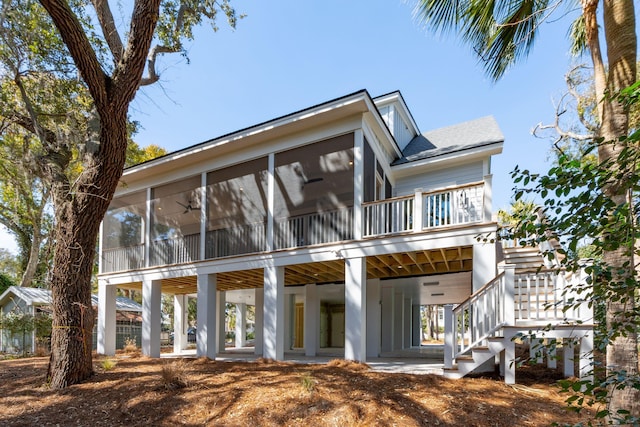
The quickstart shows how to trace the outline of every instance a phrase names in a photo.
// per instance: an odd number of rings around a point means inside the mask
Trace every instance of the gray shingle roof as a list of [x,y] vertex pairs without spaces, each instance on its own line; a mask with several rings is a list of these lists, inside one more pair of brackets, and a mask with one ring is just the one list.
[[[2,303],[12,294],[26,302],[29,305],[47,305],[51,304],[51,292],[46,289],[25,287],[11,286],[0,296],[0,306],[4,304]],[[136,302],[128,298],[118,296],[120,297],[116,297],[116,310],[123,311],[127,311],[142,312],[142,306]],[[98,306],[98,295],[92,295],[92,306]]]
[[502,142],[504,141],[504,137],[495,119],[491,116],[487,116],[481,118],[442,128],[426,132],[417,136],[407,145],[403,151],[403,156],[393,163],[394,165],[406,163],[464,150]]

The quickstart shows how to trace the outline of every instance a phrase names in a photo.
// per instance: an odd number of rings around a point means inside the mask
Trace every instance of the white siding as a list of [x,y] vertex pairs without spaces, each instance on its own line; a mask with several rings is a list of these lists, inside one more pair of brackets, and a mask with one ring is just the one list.
[[400,149],[403,150],[412,139],[413,139],[414,135],[409,129],[408,125],[400,113],[395,105],[388,105],[379,108],[380,114],[393,136]]
[[397,181],[393,192],[393,196],[403,196],[413,194],[416,188],[421,188],[425,191],[435,190],[440,188],[482,181],[483,177],[483,161],[476,162],[449,168],[441,169],[431,172],[414,176],[405,177]]
[[398,112],[394,110],[394,117],[395,115],[394,124],[393,135],[397,143],[401,150],[405,148],[414,137],[413,133],[409,130],[409,126]]

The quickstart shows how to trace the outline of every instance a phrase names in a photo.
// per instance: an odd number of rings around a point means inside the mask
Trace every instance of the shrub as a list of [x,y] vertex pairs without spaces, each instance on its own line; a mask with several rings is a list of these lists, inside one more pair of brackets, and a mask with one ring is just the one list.
[[179,359],[169,363],[165,363],[162,368],[162,386],[167,390],[174,390],[184,388],[189,385],[187,372],[186,371],[186,365],[183,359]]

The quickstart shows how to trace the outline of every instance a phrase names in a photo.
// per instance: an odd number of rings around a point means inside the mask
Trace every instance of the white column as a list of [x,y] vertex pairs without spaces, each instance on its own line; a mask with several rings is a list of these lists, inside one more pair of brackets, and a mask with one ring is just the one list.
[[[104,228],[103,230],[104,224],[102,220],[100,223],[99,231],[98,248],[98,272],[99,274],[103,273],[104,266],[103,265],[103,245],[105,237],[104,236]],[[1,342],[1,336],[0,338],[0,344]],[[2,335],[1,333],[0,336]]]
[[142,354],[147,356],[156,358],[160,357],[161,312],[161,281],[157,280],[144,280],[142,286],[142,300],[143,310],[142,315],[143,319],[142,326]]
[[420,305],[414,304],[412,307],[412,346],[418,347],[421,345],[422,331],[421,313],[421,309]]
[[543,362],[544,358],[545,348],[544,343],[544,339],[538,338],[534,338],[530,340],[529,356],[531,361],[535,360],[535,363],[540,364]]
[[454,349],[456,345],[455,338],[454,322],[453,311],[453,304],[445,304],[444,307],[444,369],[451,369],[453,365],[453,359]]
[[547,363],[547,367],[550,369],[556,369],[557,367],[557,344],[558,340],[556,338],[556,342],[555,346],[551,346],[549,342],[547,340],[546,345]]
[[563,339],[563,369],[565,377],[570,377],[574,376],[575,372],[574,365],[574,347],[573,338]]
[[366,258],[361,257],[359,258],[351,258],[345,260],[345,359],[366,362]]
[[488,174],[484,176],[484,199],[483,208],[484,206],[483,214],[483,218],[485,222],[492,222],[492,175]]
[[246,303],[237,303],[235,308],[236,308],[235,338],[235,348],[241,348],[245,347],[246,343]]
[[381,352],[391,352],[394,347],[394,289],[391,287],[385,287],[381,289]]
[[98,354],[111,355],[115,355],[116,345],[116,286],[108,285],[106,281],[100,280],[98,292],[98,314],[97,337],[97,350]]
[[394,338],[393,345],[393,350],[403,349],[404,327],[404,294],[400,292],[396,292],[394,295],[394,301],[393,326],[394,330],[393,334]]
[[475,292],[497,276],[496,251],[495,243],[490,243],[478,242],[473,245],[473,265],[472,288],[472,292]]
[[200,244],[199,248],[200,252],[200,259],[205,261],[206,257],[206,238],[208,215],[207,187],[207,173],[203,172],[201,175],[200,202]]
[[586,334],[580,339],[579,370],[580,379],[592,382],[594,378],[593,373],[593,354],[594,344],[592,332]]
[[271,265],[264,268],[264,341],[264,357],[268,359],[284,360],[284,268]]
[[363,214],[362,205],[364,198],[364,139],[362,129],[357,129],[354,133],[354,174],[353,225],[353,237],[356,241],[362,238],[363,230]]
[[506,337],[505,335],[504,339],[505,347],[505,355],[504,357],[505,361],[504,372],[505,384],[515,384],[516,381],[515,378],[516,365],[517,363],[515,359],[515,343],[512,339],[511,340],[512,336]]
[[366,281],[367,285],[366,293],[367,329],[367,357],[380,357],[381,339],[381,308],[380,279],[371,279]]
[[144,243],[144,266],[149,268],[150,264],[150,253],[151,231],[152,203],[151,204],[152,196],[152,189],[147,187],[146,192],[146,208],[144,226],[143,245]]
[[217,276],[214,274],[198,274],[197,279],[197,290],[198,294],[197,301],[197,312],[196,345],[198,357],[207,357],[211,359],[215,359],[217,350],[216,339],[216,329],[217,324],[216,313],[217,291]]
[[418,188],[414,190],[414,202],[413,225],[413,231],[417,233],[422,231],[423,225],[423,214],[424,210],[423,203],[423,188]]
[[215,336],[217,340],[217,349],[219,353],[225,352],[226,346],[226,295],[224,291],[218,291],[216,295],[215,314],[217,321],[215,332]]
[[319,301],[317,293],[317,288],[316,284],[307,284],[305,287],[304,322],[304,338],[305,356],[316,356],[319,338],[319,324],[320,310]]
[[403,315],[403,348],[411,348],[412,338],[412,298],[405,298],[404,300]]
[[266,241],[266,246],[265,250],[268,252],[274,250],[274,223],[275,201],[275,153],[270,153],[268,157],[267,187],[267,218]]
[[174,353],[179,353],[187,347],[186,325],[187,295],[174,295],[173,299],[174,305],[174,321],[173,328],[174,336],[173,345]]
[[264,318],[264,288],[255,288],[255,314],[254,337],[254,349],[256,355],[263,355],[263,340]]

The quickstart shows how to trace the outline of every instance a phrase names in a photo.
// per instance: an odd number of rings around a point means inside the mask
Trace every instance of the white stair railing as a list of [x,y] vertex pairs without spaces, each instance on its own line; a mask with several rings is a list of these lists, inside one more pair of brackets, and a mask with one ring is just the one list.
[[513,266],[507,266],[503,272],[472,295],[466,300],[455,307],[449,305],[445,305],[445,368],[451,368],[456,357],[477,346],[498,331],[505,325],[513,322],[513,286],[514,270]]

